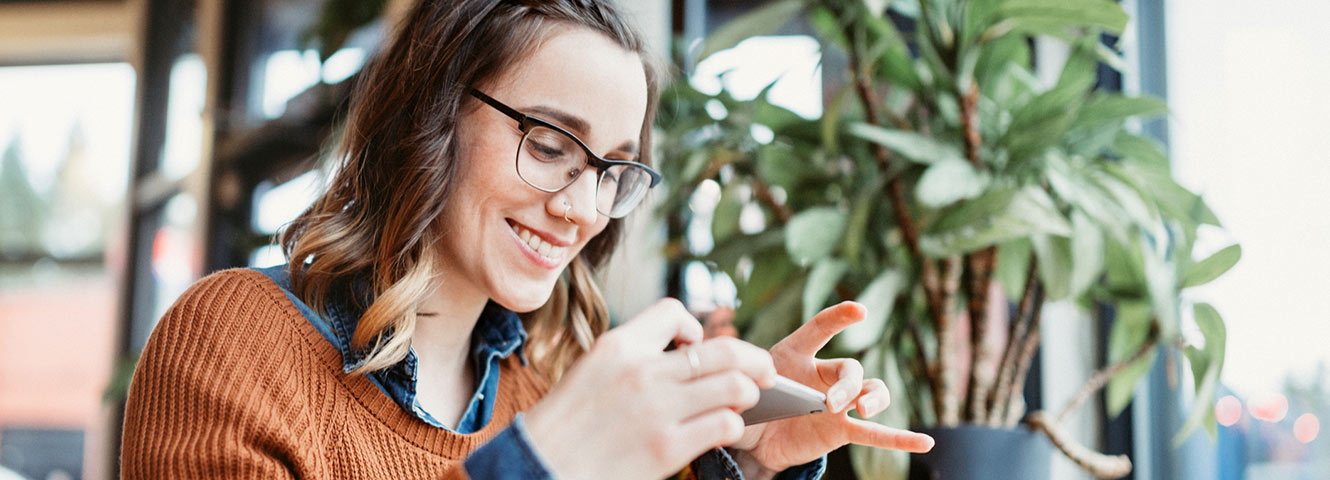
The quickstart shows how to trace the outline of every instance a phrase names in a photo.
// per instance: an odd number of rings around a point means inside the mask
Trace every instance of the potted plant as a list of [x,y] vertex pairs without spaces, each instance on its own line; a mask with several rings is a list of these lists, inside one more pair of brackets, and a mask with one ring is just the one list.
[[[1174,182],[1165,152],[1156,142],[1128,127],[1135,119],[1166,114],[1162,101],[1095,89],[1099,65],[1120,66],[1120,55],[1100,37],[1120,33],[1129,18],[1118,4],[1107,0],[777,0],[733,20],[702,43],[700,58],[803,17],[820,37],[824,59],[839,56],[847,64],[819,119],[806,119],[769,102],[765,92],[744,102],[725,92],[705,94],[680,81],[667,91],[660,108],[662,167],[670,184],[661,210],[671,231],[666,255],[678,265],[695,261],[733,280],[738,294],[734,325],[751,342],[769,346],[827,304],[854,299],[868,306],[869,317],[838,337],[831,354],[856,356],[898,394],[879,422],[927,429],[940,437],[938,452],[984,458],[974,449],[1037,452],[1051,444],[1097,477],[1116,478],[1131,472],[1128,458],[1102,455],[1078,444],[1059,427],[1068,414],[1106,387],[1108,413],[1115,416],[1129,403],[1134,387],[1159,357],[1183,357],[1194,375],[1195,403],[1175,444],[1202,425],[1214,432],[1212,401],[1224,355],[1225,324],[1212,306],[1183,301],[1182,290],[1211,281],[1236,264],[1241,252],[1236,244],[1200,259],[1192,253],[1201,227],[1220,223],[1201,198]],[[1040,339],[1042,307],[1061,300],[1113,317],[1106,366],[1091,375],[1059,411],[1026,411],[1023,386]],[[1032,68],[1032,36],[1060,39],[1071,53],[1055,82],[1039,82]],[[892,453],[853,449],[855,467],[866,478],[904,475],[903,461]],[[1184,320],[1196,326],[1204,340],[1194,344],[1179,333]],[[689,241],[689,226],[710,229],[712,243]],[[1005,457],[1009,466],[1038,466],[1041,460]],[[984,465],[985,478],[1003,478],[998,465]],[[976,438],[981,445],[950,449],[947,445]],[[753,126],[770,131],[770,138],[754,139]],[[951,471],[942,478],[966,478]]]

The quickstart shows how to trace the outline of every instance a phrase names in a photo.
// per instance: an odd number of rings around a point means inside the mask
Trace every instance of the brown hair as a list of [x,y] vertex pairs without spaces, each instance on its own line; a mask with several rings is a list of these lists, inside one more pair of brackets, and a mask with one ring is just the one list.
[[[419,303],[436,288],[434,239],[439,237],[437,217],[446,209],[455,182],[458,124],[466,110],[466,86],[483,86],[497,79],[508,65],[521,61],[560,25],[587,28],[602,33],[642,59],[648,87],[648,104],[640,135],[641,161],[650,164],[651,131],[659,89],[659,71],[641,36],[613,6],[601,0],[418,0],[387,50],[372,60],[358,80],[336,158],[339,164],[327,191],[281,232],[280,240],[288,260],[293,292],[321,313],[329,296],[341,294],[357,279],[366,282],[369,300],[352,336],[353,348],[369,348],[368,360],[356,372],[363,373],[392,366],[407,355]],[[622,220],[615,219],[575,257],[544,306],[523,316],[531,335],[528,351],[536,368],[553,381],[609,327],[608,313],[593,274],[607,260],[619,241]]]

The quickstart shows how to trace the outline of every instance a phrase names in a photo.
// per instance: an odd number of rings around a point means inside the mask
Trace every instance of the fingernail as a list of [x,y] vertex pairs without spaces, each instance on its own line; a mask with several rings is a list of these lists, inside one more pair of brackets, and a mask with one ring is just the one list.
[[838,412],[845,406],[847,396],[843,390],[839,389],[835,389],[828,395],[830,406],[832,410]]
[[862,416],[866,418],[874,416],[879,412],[879,402],[875,400],[866,400],[861,402],[862,411],[859,412]]

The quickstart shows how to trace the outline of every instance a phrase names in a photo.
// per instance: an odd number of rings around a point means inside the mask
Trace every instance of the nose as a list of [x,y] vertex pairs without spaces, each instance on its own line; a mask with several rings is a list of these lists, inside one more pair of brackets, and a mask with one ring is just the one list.
[[547,203],[547,211],[553,215],[579,225],[592,225],[597,221],[596,194],[600,171],[588,167],[574,182],[558,192]]

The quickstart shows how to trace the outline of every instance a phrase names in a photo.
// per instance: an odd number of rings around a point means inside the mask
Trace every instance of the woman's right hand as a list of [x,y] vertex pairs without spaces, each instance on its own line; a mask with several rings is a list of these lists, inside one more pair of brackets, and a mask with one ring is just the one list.
[[[663,299],[620,326],[602,335],[588,352],[554,385],[550,392],[525,415],[525,425],[533,446],[557,477],[572,479],[626,478],[662,478],[677,471],[707,450],[736,442],[745,430],[739,413],[757,404],[760,389],[772,386],[776,373],[770,354],[758,347],[730,337],[702,341],[703,329],[677,299]],[[682,347],[668,352],[664,350],[671,340]],[[697,355],[691,360],[688,348]]]

